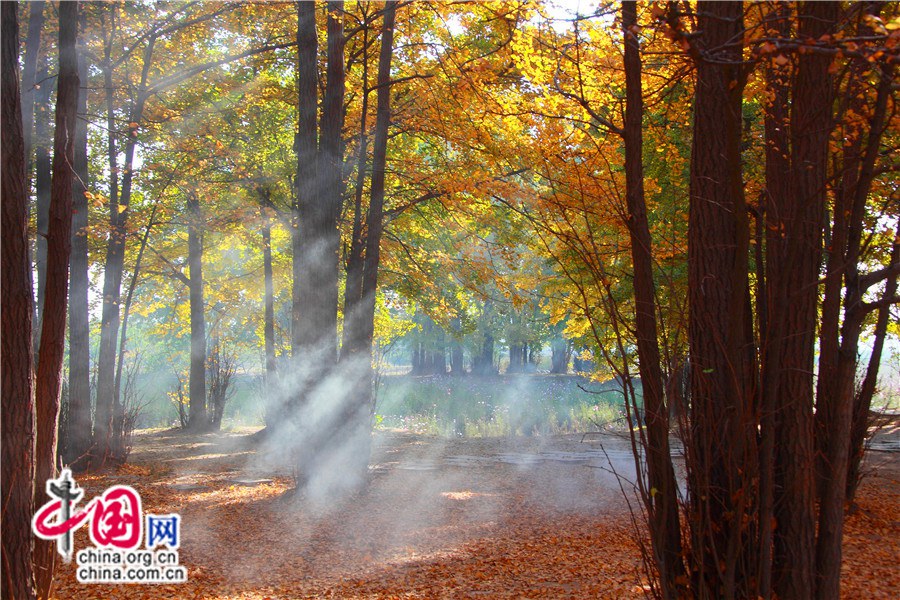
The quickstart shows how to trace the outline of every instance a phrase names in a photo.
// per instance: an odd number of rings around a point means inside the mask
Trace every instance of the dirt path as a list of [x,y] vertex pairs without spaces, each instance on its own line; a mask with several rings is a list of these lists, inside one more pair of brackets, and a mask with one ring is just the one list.
[[[180,562],[189,568],[189,582],[181,585],[88,586],[75,583],[74,565],[61,565],[58,598],[188,598],[245,599],[321,597],[338,598],[637,598],[643,595],[639,551],[632,537],[628,508],[606,458],[625,476],[634,471],[624,441],[610,435],[446,440],[397,432],[378,433],[374,449],[371,480],[365,491],[338,503],[316,504],[285,500],[291,474],[272,470],[265,457],[256,454],[246,432],[196,436],[171,431],[139,434],[130,464],[115,473],[78,477],[88,499],[114,483],[133,485],[142,495],[145,511],[182,515]],[[846,589],[864,590],[862,597],[900,597],[897,569],[900,525],[892,514],[900,497],[896,469],[888,468],[867,482],[862,510],[848,520]],[[76,550],[90,543],[82,530],[76,536]]]

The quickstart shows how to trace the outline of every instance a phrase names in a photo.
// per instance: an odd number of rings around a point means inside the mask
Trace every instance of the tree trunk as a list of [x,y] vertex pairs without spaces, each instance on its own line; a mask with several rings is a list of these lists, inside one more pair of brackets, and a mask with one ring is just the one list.
[[315,15],[315,2],[297,2],[298,19],[297,34],[298,60],[298,130],[295,136],[295,148],[298,160],[294,217],[292,232],[293,268],[292,299],[292,355],[297,360],[314,342],[315,309],[311,302],[311,266],[316,261],[314,240],[316,225],[313,221],[314,210],[318,200],[317,164],[317,41]]
[[[116,346],[119,334],[121,293],[127,232],[128,206],[130,202],[133,178],[132,168],[137,140],[137,130],[130,125],[125,146],[125,159],[121,187],[119,187],[119,174],[114,92],[111,68],[104,68],[104,81],[106,98],[108,141],[107,149],[110,174],[110,194],[109,198],[110,232],[106,249],[98,362],[95,421],[92,460],[101,465],[107,460],[115,443],[113,439],[115,431],[114,418],[120,400],[116,395],[115,383],[116,369]],[[129,112],[129,123],[139,123],[142,118],[147,82],[155,38],[151,38],[144,52],[141,79],[134,104]],[[112,32],[108,32],[110,37],[107,43],[105,61],[111,60]],[[117,11],[116,5],[109,5],[109,11]]]
[[[842,166],[839,183],[835,192],[833,217],[825,250],[826,256],[826,271],[821,312],[820,341],[817,390],[817,408],[815,418],[817,451],[817,487],[820,494],[827,480],[825,450],[834,402],[833,395],[838,385],[837,376],[839,359],[841,310],[846,262],[858,256],[858,248],[848,248],[852,217],[857,198],[857,188],[860,184],[860,171],[862,160],[863,136],[861,131],[848,132],[847,141],[842,147]],[[866,114],[868,95],[865,90],[869,66],[866,62],[857,60],[850,63],[850,75],[845,94],[849,112],[858,115]],[[866,3],[866,12],[881,10],[879,3]],[[870,31],[859,31],[859,35],[872,35]]]
[[362,68],[362,92],[356,178],[354,194],[353,221],[350,244],[346,260],[346,277],[344,301],[344,324],[341,348],[341,361],[356,352],[361,345],[360,336],[360,325],[362,306],[362,290],[365,261],[364,253],[366,245],[366,235],[363,229],[363,215],[362,200],[367,169],[368,140],[367,127],[369,86],[368,63],[368,26],[363,29]]
[[[783,72],[778,80],[769,75],[775,99],[767,115],[766,287],[768,296],[763,358],[762,432],[763,446],[762,520],[772,511],[775,519],[772,572],[774,590],[780,597],[809,598],[817,591],[814,576],[815,551],[813,399],[814,395],[813,366],[817,323],[818,279],[824,223],[828,141],[831,119],[831,87],[828,70],[831,58],[808,52],[799,56],[788,120],[787,74]],[[800,37],[818,38],[832,31],[837,14],[836,4],[810,3],[802,4]],[[768,535],[760,536],[761,549],[767,550]],[[770,531],[767,520],[763,520],[763,534]],[[827,325],[828,301],[824,307]]]
[[73,211],[72,250],[70,264],[69,312],[69,336],[68,411],[66,463],[81,468],[90,449],[91,437],[90,346],[88,251],[88,203],[85,195],[86,185],[89,180],[87,145],[87,56],[79,52],[79,78],[82,83],[78,101],[78,117],[75,130],[75,150],[74,167],[76,176],[73,181]]
[[40,51],[41,31],[44,24],[44,0],[38,0],[29,3],[29,22],[23,62],[23,68],[21,92],[22,104],[22,118],[24,138],[24,152],[26,167],[26,183],[30,172],[33,146],[33,137],[34,115],[36,96],[36,74],[38,58]]
[[751,483],[756,469],[756,424],[753,415],[752,365],[748,361],[748,347],[752,347],[746,331],[748,276],[749,228],[741,171],[741,105],[744,80],[740,47],[730,42],[743,36],[743,5],[738,2],[700,2],[698,32],[693,48],[697,53],[697,77],[694,102],[688,241],[689,263],[689,335],[691,358],[691,429],[688,453],[693,565],[697,597],[706,598],[755,597],[756,564],[743,518],[754,509]]
[[[768,600],[771,596],[773,571],[772,548],[775,521],[776,421],[777,395],[781,360],[784,311],[777,309],[786,303],[787,288],[777,282],[777,270],[781,260],[780,236],[769,230],[769,220],[776,222],[780,218],[781,206],[788,194],[789,172],[787,157],[789,151],[786,124],[791,65],[779,66],[771,62],[766,71],[767,90],[771,98],[764,117],[766,160],[765,178],[766,192],[760,206],[756,226],[757,285],[758,289],[757,306],[760,347],[760,441],[759,570],[759,595]],[[790,33],[791,8],[785,4],[779,4],[773,8],[773,18],[769,24],[771,36],[787,37]]]
[[42,82],[35,95],[35,111],[36,115],[34,129],[35,157],[35,217],[36,229],[34,258],[37,281],[34,329],[34,346],[35,352],[39,348],[42,332],[41,324],[44,302],[44,289],[46,281],[47,246],[47,232],[51,191],[51,156],[50,152],[51,136],[51,98],[55,77],[50,76],[48,66],[44,63],[37,77]]
[[454,340],[451,345],[451,361],[450,365],[451,369],[450,373],[454,376],[462,376],[466,374],[464,367],[464,354],[462,345],[458,341]]
[[521,373],[523,370],[524,359],[523,361],[523,349],[521,344],[516,342],[509,342],[509,364],[506,373],[508,374]]
[[571,344],[563,338],[556,338],[551,343],[551,374],[564,374],[568,373],[568,365],[571,358]]
[[644,195],[642,159],[642,126],[643,108],[640,49],[637,34],[637,10],[635,1],[624,1],[622,7],[625,52],[626,102],[624,130],[627,218],[634,272],[635,318],[640,373],[643,390],[644,414],[647,434],[645,439],[647,482],[651,491],[643,499],[648,513],[654,562],[659,574],[664,598],[683,597],[686,582],[682,551],[676,484],[668,440],[669,431],[657,330],[655,285],[654,281],[652,248]]
[[203,245],[203,216],[196,192],[190,191],[187,197],[189,286],[191,345],[189,383],[189,415],[188,428],[195,430],[207,429],[209,423],[206,408],[206,337],[202,267]]
[[489,375],[496,374],[497,370],[494,364],[494,339],[491,333],[485,333],[480,354],[473,360],[473,364],[472,373],[479,375]]
[[[47,259],[44,309],[36,385],[36,400],[35,482],[43,483],[56,475],[57,437],[65,343],[69,261],[71,248],[74,142],[79,82],[76,46],[78,27],[78,2],[64,2],[59,7],[59,61],[51,199],[47,232]],[[34,553],[36,586],[39,598],[50,598],[56,552],[55,542],[36,539]],[[35,485],[35,505],[39,504],[45,497],[44,485]]]
[[[359,468],[364,469],[369,459],[371,431],[371,419],[374,412],[374,374],[372,367],[374,356],[374,325],[383,224],[388,135],[391,115],[390,100],[390,70],[393,52],[393,42],[396,2],[391,1],[386,3],[384,8],[377,78],[376,119],[373,143],[373,158],[369,205],[366,221],[365,249],[358,306],[351,308],[351,317],[354,327],[353,346],[348,354],[356,364],[350,366],[357,374],[356,390],[353,399],[348,401],[347,423],[350,427],[349,434],[360,441]],[[333,168],[334,173],[341,173],[337,163]]]
[[[267,399],[275,395],[275,388],[277,373],[275,353],[274,308],[274,285],[271,240],[271,223],[269,213],[272,209],[269,190],[261,187],[259,191],[261,203],[264,280],[265,293],[264,298],[264,337]],[[269,410],[268,401],[265,411],[266,427],[274,427],[276,422],[275,413]]]
[[0,271],[0,319],[2,326],[0,361],[2,368],[2,400],[0,441],[3,459],[0,463],[0,492],[2,528],[2,576],[0,595],[5,600],[28,600],[35,597],[32,549],[33,538],[30,525],[33,512],[34,468],[34,417],[32,332],[33,306],[31,267],[28,248],[27,181],[18,75],[18,2],[3,2],[0,6],[0,67],[2,74],[0,93],[0,162],[2,169],[2,198],[0,218],[3,267]]
[[[855,395],[850,436],[849,461],[847,472],[846,491],[846,502],[853,501],[861,475],[860,468],[865,452],[865,443],[868,432],[871,402],[876,389],[880,364],[891,311],[890,299],[895,298],[898,288],[897,273],[887,279],[882,297],[883,304],[878,310],[878,314],[873,335],[874,341],[865,376],[859,390]],[[900,233],[895,238],[893,246],[890,265],[895,266],[900,264]]]

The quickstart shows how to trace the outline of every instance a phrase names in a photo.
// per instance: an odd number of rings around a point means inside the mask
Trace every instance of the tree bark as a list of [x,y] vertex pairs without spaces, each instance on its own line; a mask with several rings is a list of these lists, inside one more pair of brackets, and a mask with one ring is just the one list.
[[571,356],[571,344],[562,337],[554,339],[551,343],[551,374],[564,374],[568,373],[568,367]]
[[203,249],[203,218],[199,200],[195,192],[191,191],[187,196],[189,286],[191,345],[189,384],[189,414],[188,429],[204,430],[209,424],[206,408],[206,339],[202,267]]
[[344,70],[343,2],[328,2],[326,79],[321,118],[318,154],[315,153],[316,68],[314,4],[299,3],[298,45],[300,56],[300,134],[298,138],[298,182],[314,174],[311,181],[298,183],[300,276],[295,283],[298,287],[298,330],[296,339],[314,373],[327,369],[334,365],[337,349],[337,325],[340,232],[338,228],[342,204],[342,181],[343,163],[341,134],[343,122]]
[[366,241],[363,225],[364,216],[362,203],[368,160],[368,140],[367,129],[369,85],[368,64],[368,26],[363,29],[362,84],[363,88],[361,103],[360,129],[359,133],[356,180],[354,193],[353,222],[350,244],[346,260],[346,277],[344,301],[344,324],[341,348],[341,360],[347,358],[359,348],[362,291]]
[[[769,230],[769,222],[779,222],[784,199],[788,196],[789,166],[787,159],[789,148],[786,126],[791,66],[778,67],[773,62],[766,69],[767,90],[771,98],[764,116],[766,162],[765,177],[766,190],[756,225],[757,284],[760,293],[757,299],[757,314],[760,344],[760,464],[759,547],[760,551],[759,572],[759,595],[766,599],[771,598],[773,569],[772,552],[775,519],[776,421],[777,397],[782,348],[784,310],[779,310],[786,301],[787,288],[778,281],[777,271],[782,261],[780,232]],[[786,4],[779,4],[773,8],[773,18],[770,26],[772,34],[787,37],[790,33],[791,8]]]
[[81,86],[78,101],[75,137],[74,177],[72,190],[73,206],[72,248],[70,261],[68,411],[66,462],[78,468],[83,467],[91,442],[90,345],[88,251],[88,205],[85,186],[89,180],[87,145],[87,56],[83,53],[79,53],[78,63]]
[[[51,98],[55,77],[51,77],[46,63],[44,63],[37,77],[42,82],[35,95],[35,116],[34,133],[35,155],[35,218],[36,230],[34,255],[37,287],[36,292],[34,331],[34,346],[35,352],[39,348],[42,332],[41,323],[44,307],[44,289],[46,281],[47,247],[47,232],[51,191],[51,155],[50,151],[51,137]],[[38,359],[36,355],[35,360],[36,368]],[[50,59],[45,57],[45,61]]]
[[[119,445],[113,439],[115,430],[114,419],[120,400],[116,395],[115,385],[117,344],[120,324],[121,289],[123,276],[128,213],[133,180],[133,163],[138,131],[130,124],[125,145],[125,160],[120,189],[117,142],[118,132],[116,126],[114,89],[111,66],[104,69],[104,82],[106,97],[108,140],[107,150],[110,173],[109,217],[110,231],[107,243],[104,265],[104,277],[97,378],[97,391],[92,462],[102,464],[110,457],[113,447]],[[142,71],[136,99],[129,112],[129,123],[137,124],[141,120],[146,99],[146,88],[155,38],[150,38],[143,55]],[[107,33],[105,62],[109,66],[115,33],[111,30]],[[116,4],[108,6],[114,28]]]
[[29,22],[24,54],[21,92],[22,102],[22,118],[24,138],[24,153],[26,165],[26,182],[31,169],[33,143],[33,134],[36,87],[36,74],[38,58],[40,51],[41,31],[44,24],[44,0],[38,0],[29,3]]
[[622,5],[624,40],[624,63],[626,83],[626,100],[624,130],[627,219],[634,273],[635,323],[646,428],[646,466],[650,493],[644,498],[650,523],[650,532],[654,561],[660,577],[664,598],[676,598],[683,595],[686,581],[683,560],[677,497],[677,488],[668,441],[669,431],[657,330],[655,285],[654,281],[652,247],[644,195],[642,159],[642,127],[643,107],[640,51],[637,34],[637,10],[635,1],[625,1]]
[[4,600],[28,600],[35,597],[34,574],[31,560],[33,538],[30,525],[33,512],[34,468],[34,415],[32,330],[33,306],[31,267],[28,248],[27,183],[18,69],[19,32],[17,18],[18,2],[3,2],[0,6],[0,68],[2,75],[0,82],[0,163],[2,167],[2,206],[0,218],[3,267],[0,271],[0,319],[2,326],[0,361],[2,368],[2,400],[0,441],[3,459],[0,463],[0,492],[2,528],[2,576],[0,595]]
[[[47,255],[45,297],[36,386],[36,401],[35,482],[35,505],[45,498],[43,483],[56,475],[58,421],[64,357],[68,292],[68,272],[71,247],[74,143],[79,83],[76,44],[78,28],[78,2],[63,2],[59,7],[59,68],[57,92],[52,182],[47,233]],[[55,542],[36,539],[34,553],[36,586],[39,598],[50,598],[56,554]]]
[[[878,375],[887,329],[891,314],[891,304],[885,303],[878,310],[878,315],[873,334],[874,342],[864,378],[859,390],[855,395],[850,436],[849,461],[847,472],[846,491],[846,502],[853,501],[861,475],[860,468],[865,452],[865,443],[868,432],[871,402],[876,390]],[[898,278],[895,274],[887,279],[882,297],[884,302],[896,296],[898,287]],[[900,235],[895,235],[890,264],[895,266],[900,264]]]
[[756,462],[752,369],[747,358],[751,340],[747,339],[745,296],[748,290],[749,227],[741,171],[741,106],[744,78],[740,45],[730,43],[743,36],[743,5],[738,2],[699,2],[698,35],[695,42],[697,76],[694,103],[694,129],[692,146],[688,242],[689,264],[689,337],[691,357],[691,433],[688,459],[692,465],[689,479],[694,583],[699,598],[755,597],[754,583],[756,572],[752,546],[746,543],[747,530],[743,524],[744,515],[754,509],[751,484]]
[[297,36],[298,58],[298,130],[295,136],[295,147],[298,162],[296,184],[296,196],[291,234],[293,255],[292,260],[293,281],[292,286],[292,356],[297,360],[315,339],[315,333],[309,329],[314,323],[313,307],[309,297],[311,263],[316,259],[310,253],[316,249],[312,241],[315,235],[316,225],[313,221],[314,208],[318,200],[317,169],[317,43],[315,13],[315,2],[297,2],[298,17]]
[[[396,10],[396,2],[389,0],[384,7],[377,78],[376,119],[373,143],[373,157],[369,204],[366,222],[365,251],[358,305],[352,309],[352,320],[354,325],[353,346],[348,354],[352,362],[349,366],[356,375],[355,392],[352,399],[348,399],[348,412],[346,421],[349,426],[349,433],[360,447],[358,468],[363,471],[368,463],[371,441],[371,421],[375,406],[373,361],[374,357],[374,325],[380,256],[380,249],[383,227],[388,133],[391,118],[390,97],[390,72],[393,50],[393,39]],[[337,163],[332,172],[341,173]],[[340,186],[340,180],[333,183]]]
[[[274,310],[274,290],[271,236],[271,223],[269,213],[272,208],[269,190],[265,188],[259,188],[261,204],[264,280],[264,336],[267,397],[271,397],[275,392],[275,386],[277,374],[275,351]],[[270,411],[267,406],[265,412],[266,427],[274,427],[276,423],[275,414]]]

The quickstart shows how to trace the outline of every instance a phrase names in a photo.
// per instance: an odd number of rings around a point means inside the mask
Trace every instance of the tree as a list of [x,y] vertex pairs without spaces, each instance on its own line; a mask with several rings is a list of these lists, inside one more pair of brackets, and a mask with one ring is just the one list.
[[634,271],[633,284],[635,300],[635,324],[643,398],[644,418],[647,427],[646,439],[642,441],[647,453],[646,460],[649,486],[652,491],[643,498],[647,508],[655,560],[665,597],[677,597],[685,579],[677,501],[677,488],[668,440],[669,424],[658,339],[652,245],[644,198],[642,137],[643,97],[641,82],[641,62],[639,51],[636,2],[627,1],[622,3],[622,21],[625,51],[626,104],[623,132],[625,152],[626,199],[628,210],[627,224],[631,241],[632,262]]
[[[90,182],[88,155],[88,116],[87,111],[88,81],[87,56],[82,50],[78,57],[79,79],[82,84],[79,92],[75,133],[75,148],[72,208],[73,212],[70,268],[69,305],[69,341],[68,392],[65,462],[71,466],[75,462],[80,469],[86,466],[91,443],[92,424],[91,413],[90,358],[89,272],[88,237],[88,186]],[[83,30],[86,19],[84,8],[81,12]]]
[[192,190],[187,193],[188,233],[188,254],[189,276],[191,347],[189,389],[190,407],[188,427],[192,429],[204,429],[209,425],[206,410],[206,344],[205,309],[203,293],[203,277],[202,273],[203,251],[203,241],[202,234],[204,227],[200,205],[196,192]]
[[34,411],[32,333],[33,299],[30,262],[28,254],[26,165],[19,86],[18,61],[19,30],[17,16],[18,2],[4,2],[0,8],[2,27],[0,66],[2,70],[2,93],[0,97],[0,117],[2,177],[2,241],[3,267],[0,271],[2,278],[2,351],[0,357],[2,368],[2,511],[2,597],[6,599],[29,599],[35,597],[34,574],[31,559],[33,538],[29,526],[33,511],[34,451]]
[[[65,343],[68,290],[68,273],[71,248],[74,145],[79,84],[76,44],[78,29],[79,2],[65,2],[59,7],[59,71],[57,79],[57,93],[51,197],[47,230],[47,257],[44,302],[35,395],[36,426],[35,461],[35,505],[39,504],[46,492],[39,483],[55,477],[57,462],[57,437]],[[38,597],[50,598],[56,552],[55,543],[45,540],[37,540],[34,549],[35,572]]]

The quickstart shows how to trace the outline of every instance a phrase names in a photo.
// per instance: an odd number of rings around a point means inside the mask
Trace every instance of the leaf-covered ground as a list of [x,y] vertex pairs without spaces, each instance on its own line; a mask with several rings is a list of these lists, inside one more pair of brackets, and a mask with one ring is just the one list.
[[[59,566],[55,594],[58,599],[117,598],[252,599],[324,598],[640,598],[646,593],[628,508],[606,458],[625,476],[630,472],[626,446],[613,436],[443,440],[403,433],[382,433],[377,437],[371,481],[364,491],[338,503],[284,496],[291,483],[288,473],[274,473],[255,453],[246,433],[191,436],[176,432],[152,432],[139,434],[130,464],[113,473],[77,477],[88,499],[114,483],[132,485],[141,493],[145,512],[182,514],[180,562],[189,568],[189,582],[179,585],[78,585],[73,564]],[[897,461],[892,455],[874,453],[869,465],[877,468],[863,485],[858,508],[846,522],[843,598],[900,598],[900,523],[896,514],[900,502]],[[76,550],[89,544],[84,530],[76,533]]]

